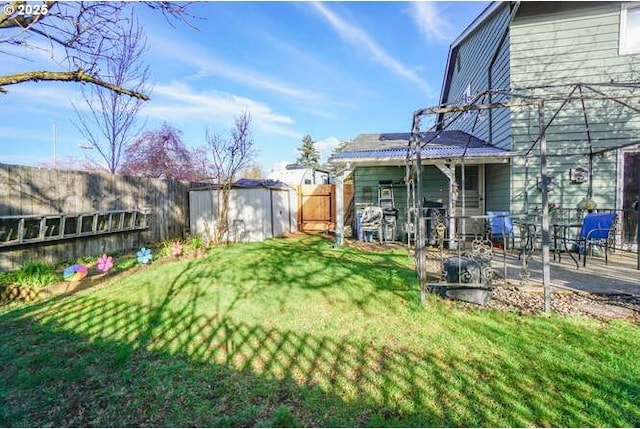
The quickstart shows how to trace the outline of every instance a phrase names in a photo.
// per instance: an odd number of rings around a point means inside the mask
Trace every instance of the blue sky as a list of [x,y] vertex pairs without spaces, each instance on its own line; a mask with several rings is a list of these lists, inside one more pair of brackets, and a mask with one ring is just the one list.
[[[190,148],[206,144],[205,131],[223,133],[232,127],[234,117],[246,110],[252,115],[254,141],[258,150],[257,163],[268,173],[277,163],[294,162],[302,137],[310,133],[325,159],[332,147],[361,133],[409,131],[413,110],[437,104],[450,44],[489,3],[481,2],[201,2],[193,5],[191,12],[202,19],[193,21],[197,29],[179,23],[172,29],[161,15],[143,11],[141,16],[149,48],[144,58],[150,69],[151,99],[141,111],[140,122],[144,130],[159,128],[164,122],[183,131],[183,140]],[[71,103],[82,104],[80,85],[71,83],[29,83],[6,87],[8,93],[0,96],[0,116],[6,119],[0,126],[0,163],[38,165],[53,161],[54,127],[57,158],[83,157],[86,153],[78,146],[86,143],[73,124],[75,114]],[[27,63],[1,53],[0,74],[20,71],[56,68],[48,51],[30,55],[31,62]]]

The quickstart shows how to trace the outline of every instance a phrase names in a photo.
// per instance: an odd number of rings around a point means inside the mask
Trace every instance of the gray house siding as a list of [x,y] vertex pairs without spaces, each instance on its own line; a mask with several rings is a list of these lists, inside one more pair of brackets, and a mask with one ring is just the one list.
[[[533,3],[523,2],[511,26],[510,46],[511,84],[514,89],[530,87],[539,88],[529,92],[548,100],[551,96],[566,97],[571,87],[548,87],[552,85],[582,82],[600,83],[612,81],[621,82],[640,79],[640,55],[618,55],[620,16],[619,2],[603,3],[577,3],[573,2]],[[586,130],[587,123],[593,151],[640,139],[640,115],[614,101],[586,101],[587,115],[586,121],[581,102],[574,102],[561,110],[547,131],[549,175],[554,183],[548,198],[553,202],[561,202],[564,207],[573,207],[588,194],[588,183],[574,184],[569,179],[569,169],[576,167],[588,168],[589,141]],[[514,210],[525,210],[525,196],[530,209],[540,204],[541,196],[536,187],[536,179],[539,175],[538,145],[529,152],[528,169],[523,159],[514,159],[512,163],[512,202]],[[593,197],[599,207],[614,208],[619,197],[616,182],[618,172],[616,153],[594,158]],[[513,151],[527,153],[538,136],[538,116],[536,107],[511,109]],[[562,101],[550,101],[545,104],[545,117],[548,121],[560,108]],[[588,95],[597,95],[585,87],[582,92]]]
[[[489,116],[488,122],[490,127],[487,141],[494,145],[504,149],[511,149],[510,116],[508,109],[493,109],[482,114]],[[501,45],[495,60],[490,71],[490,88],[508,90],[510,87],[510,55],[509,38],[507,34]],[[488,102],[498,102],[505,101],[507,96],[503,94],[497,94],[491,96]]]
[[[442,103],[458,104],[465,99],[465,92],[469,88],[472,98],[476,93],[492,88],[509,88],[509,44],[508,29],[511,11],[510,4],[506,2],[481,26],[472,33],[455,48],[450,61],[452,69],[449,84],[443,97]],[[484,112],[476,119],[477,115],[473,113],[464,114],[451,125],[451,129],[462,130],[502,148],[508,149],[510,145],[509,134],[509,118],[508,111],[496,110],[490,113]],[[500,101],[501,96],[479,100],[485,102]],[[445,124],[450,122],[456,114],[445,115]],[[491,120],[486,119],[491,114]]]

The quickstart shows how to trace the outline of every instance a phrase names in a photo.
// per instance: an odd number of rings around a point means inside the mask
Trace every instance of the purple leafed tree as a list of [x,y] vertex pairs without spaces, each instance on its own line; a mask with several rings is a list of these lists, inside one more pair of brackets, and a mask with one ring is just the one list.
[[121,172],[127,174],[159,178],[192,181],[202,180],[205,174],[202,168],[203,162],[198,154],[202,154],[202,149],[190,151],[181,140],[181,131],[165,123],[159,130],[148,131],[144,133],[125,149]]

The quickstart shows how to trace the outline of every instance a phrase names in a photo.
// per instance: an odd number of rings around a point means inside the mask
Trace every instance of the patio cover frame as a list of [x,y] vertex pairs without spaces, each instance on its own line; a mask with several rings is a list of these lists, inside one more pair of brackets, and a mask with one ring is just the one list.
[[[522,88],[510,90],[494,89],[479,92],[472,99],[462,103],[451,105],[445,105],[416,110],[413,115],[411,134],[407,150],[406,162],[407,166],[407,177],[413,176],[417,195],[422,196],[423,186],[421,170],[422,162],[421,151],[432,141],[421,141],[421,119],[429,115],[439,115],[443,118],[445,113],[456,113],[448,122],[436,122],[430,130],[437,131],[449,128],[467,112],[476,112],[475,126],[480,112],[491,109],[536,106],[538,117],[538,137],[525,153],[512,153],[512,158],[527,157],[531,154],[535,147],[539,146],[542,210],[542,252],[544,303],[545,313],[551,310],[550,265],[550,229],[548,201],[547,142],[546,132],[563,108],[572,101],[579,101],[582,107],[585,123],[585,132],[589,146],[588,152],[572,155],[587,155],[589,159],[589,178],[588,197],[592,197],[593,185],[592,180],[593,156],[640,144],[640,140],[613,146],[597,151],[593,151],[585,100],[609,100],[640,114],[640,108],[629,104],[630,99],[640,99],[640,94],[634,94],[634,90],[640,89],[640,82],[611,83],[579,83]],[[421,286],[421,296],[426,286],[425,255],[425,237],[420,228],[424,223],[420,218],[416,223],[416,270]],[[567,96],[536,97],[530,94],[534,90],[559,89],[567,87],[571,89]],[[547,122],[545,118],[545,103],[560,102],[560,106]],[[606,93],[612,89],[628,89],[630,94]],[[491,102],[493,96],[507,97],[507,101]],[[638,250],[637,267],[640,271],[640,242]],[[464,172],[462,178],[462,197],[464,203]],[[463,165],[466,151],[459,158]],[[640,241],[640,221],[638,223],[638,241]],[[418,209],[415,198],[411,208]],[[528,207],[528,198],[525,194],[525,206]],[[640,182],[638,186],[640,199]]]

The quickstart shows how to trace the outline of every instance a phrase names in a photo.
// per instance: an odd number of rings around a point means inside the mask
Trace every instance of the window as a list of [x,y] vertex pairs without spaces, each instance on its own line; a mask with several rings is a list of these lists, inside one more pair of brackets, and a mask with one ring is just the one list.
[[619,54],[633,54],[640,53],[640,3],[634,3],[632,4],[623,4],[621,8],[619,46]]

